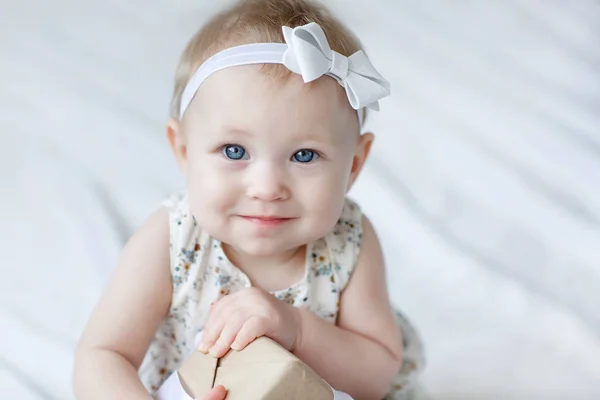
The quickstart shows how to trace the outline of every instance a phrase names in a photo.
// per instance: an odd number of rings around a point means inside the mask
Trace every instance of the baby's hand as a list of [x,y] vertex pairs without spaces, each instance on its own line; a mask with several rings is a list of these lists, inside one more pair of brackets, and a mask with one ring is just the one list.
[[201,398],[197,398],[196,400],[223,400],[227,397],[227,392],[225,388],[221,385],[220,385],[212,389],[211,389],[211,390]]
[[300,328],[300,314],[298,309],[257,288],[248,288],[233,294],[226,296],[213,305],[207,322],[202,335],[202,340],[198,347],[201,352],[209,353],[216,357],[221,357],[227,353],[229,349],[241,350],[258,337],[267,336],[277,342],[289,351],[293,351],[298,339]]

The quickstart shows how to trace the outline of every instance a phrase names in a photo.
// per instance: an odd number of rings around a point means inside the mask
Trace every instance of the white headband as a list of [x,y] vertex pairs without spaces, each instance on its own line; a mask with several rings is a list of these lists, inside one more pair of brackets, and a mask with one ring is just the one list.
[[390,85],[376,70],[364,52],[360,50],[349,57],[343,55],[332,50],[321,27],[317,23],[312,22],[292,29],[286,26],[282,27],[285,43],[260,43],[237,46],[224,50],[207,59],[198,69],[188,83],[182,95],[180,107],[180,121],[183,117],[185,112],[203,81],[215,72],[230,67],[243,65],[268,63],[285,65],[291,71],[301,75],[305,83],[315,80],[324,75],[330,76],[337,80],[340,85],[345,88],[350,105],[358,112],[359,121],[362,126],[362,108],[366,107],[375,110],[379,110],[378,101],[390,94]]

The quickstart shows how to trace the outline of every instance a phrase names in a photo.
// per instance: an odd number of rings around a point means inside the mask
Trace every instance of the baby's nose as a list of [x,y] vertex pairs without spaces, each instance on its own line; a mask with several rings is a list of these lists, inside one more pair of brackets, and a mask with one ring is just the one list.
[[290,197],[290,192],[288,184],[284,175],[280,169],[272,166],[265,166],[262,168],[254,171],[247,188],[247,195],[251,198],[266,201],[277,201],[284,200]]

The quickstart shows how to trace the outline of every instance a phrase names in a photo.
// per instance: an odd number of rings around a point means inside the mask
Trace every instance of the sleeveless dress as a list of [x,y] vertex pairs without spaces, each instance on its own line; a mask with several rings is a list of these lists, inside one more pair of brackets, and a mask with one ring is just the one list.
[[[179,366],[195,348],[195,338],[207,321],[211,304],[226,295],[252,286],[249,277],[228,260],[219,240],[212,237],[199,227],[190,212],[186,192],[181,192],[174,195],[163,204],[169,210],[170,238],[170,263],[173,291],[170,309],[158,329],[138,372],[143,383],[152,396],[162,384]],[[305,308],[331,323],[335,323],[338,313],[340,295],[348,282],[359,254],[362,235],[362,214],[359,206],[350,199],[346,199],[342,213],[332,232],[325,237],[306,245],[305,275],[301,281],[288,288],[270,293],[276,297],[296,307]],[[419,337],[406,318],[397,312],[397,320],[402,330],[404,343],[404,361],[386,399],[414,399],[417,386],[415,378],[424,365],[423,351]]]

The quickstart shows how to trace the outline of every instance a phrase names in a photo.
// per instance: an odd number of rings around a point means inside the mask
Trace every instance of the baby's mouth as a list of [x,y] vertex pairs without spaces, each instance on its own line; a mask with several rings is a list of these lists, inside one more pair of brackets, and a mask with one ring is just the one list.
[[283,217],[277,216],[255,215],[240,215],[240,217],[247,221],[256,225],[267,227],[272,227],[281,225],[294,219],[294,218]]

